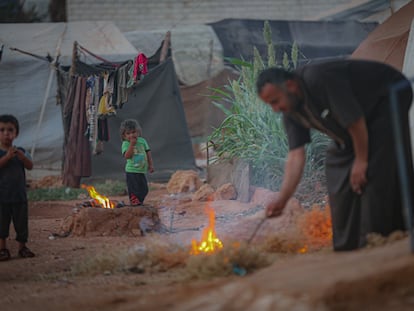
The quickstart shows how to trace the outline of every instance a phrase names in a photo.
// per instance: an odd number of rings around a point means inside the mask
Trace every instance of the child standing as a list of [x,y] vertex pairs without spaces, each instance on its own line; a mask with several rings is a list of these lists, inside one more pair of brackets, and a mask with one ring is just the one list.
[[148,170],[151,174],[154,171],[150,148],[146,140],[142,136],[142,130],[138,122],[133,119],[127,119],[122,122],[120,128],[120,132],[122,140],[122,146],[121,148],[123,156],[127,159],[125,167],[127,185],[130,202],[130,204],[134,206],[138,205],[142,205],[145,198],[148,193],[148,185],[146,177]]
[[24,258],[36,256],[26,245],[28,238],[28,206],[26,190],[26,182],[25,169],[31,170],[33,167],[33,163],[29,154],[23,148],[14,146],[13,142],[19,133],[19,124],[17,119],[12,115],[0,115],[0,261],[8,260],[11,256],[9,251],[6,247],[6,240],[9,235],[9,228],[12,221],[16,232],[16,239],[19,245],[18,255]]

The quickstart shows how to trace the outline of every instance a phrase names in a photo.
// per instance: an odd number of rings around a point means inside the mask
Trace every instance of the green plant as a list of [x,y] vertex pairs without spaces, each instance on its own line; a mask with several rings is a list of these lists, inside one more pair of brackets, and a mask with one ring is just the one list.
[[[88,193],[86,189],[77,188],[61,187],[57,187],[53,188],[46,188],[32,189],[27,192],[29,201],[58,201],[71,200],[78,199],[81,194],[88,196]],[[93,185],[98,193],[107,196],[120,195],[124,195],[126,192],[126,186],[124,182],[118,181],[111,181],[110,180],[103,182],[99,183]]]
[[[288,149],[288,143],[281,116],[273,112],[268,105],[264,105],[258,97],[256,93],[255,81],[260,71],[268,67],[277,66],[274,45],[271,38],[271,31],[269,23],[265,21],[264,28],[264,38],[268,47],[266,63],[262,58],[256,47],[253,48],[254,58],[252,63],[243,60],[231,59],[232,63],[237,66],[240,72],[239,78],[230,82],[223,90],[215,89],[216,95],[213,99],[213,103],[225,113],[226,117],[219,127],[215,129],[209,137],[209,142],[214,145],[216,152],[216,157],[211,159],[213,162],[233,159],[237,158],[249,163],[252,172],[251,179],[252,184],[269,188],[275,190],[279,188],[283,175],[285,159]],[[324,160],[323,152],[328,141],[326,136],[317,132],[312,132],[312,141],[307,147],[307,163],[305,169],[305,178],[312,176],[314,171],[320,171]],[[290,55],[284,52],[283,61],[283,67],[287,69],[293,69],[297,66],[299,50],[296,44],[293,44]],[[223,104],[215,102],[216,97],[231,103],[231,109],[226,109]]]

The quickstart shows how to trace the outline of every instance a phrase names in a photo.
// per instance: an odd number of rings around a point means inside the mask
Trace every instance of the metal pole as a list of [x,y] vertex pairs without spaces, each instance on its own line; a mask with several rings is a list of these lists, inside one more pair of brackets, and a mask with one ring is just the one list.
[[407,221],[406,221],[410,236],[411,246],[411,252],[414,253],[413,215],[413,202],[412,193],[413,189],[412,181],[409,177],[408,169],[412,166],[408,165],[408,161],[412,161],[412,159],[407,159],[404,147],[403,135],[401,125],[401,112],[398,100],[398,92],[408,87],[412,87],[405,81],[401,81],[391,86],[390,97],[391,118],[394,136],[396,152],[398,170],[401,187],[401,191],[403,207],[407,212]]

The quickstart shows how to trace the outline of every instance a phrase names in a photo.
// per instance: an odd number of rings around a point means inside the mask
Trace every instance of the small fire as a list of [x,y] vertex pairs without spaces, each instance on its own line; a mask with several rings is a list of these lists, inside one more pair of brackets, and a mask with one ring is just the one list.
[[109,200],[109,198],[99,194],[93,186],[89,186],[82,184],[81,187],[87,190],[90,196],[90,197],[94,199],[96,203],[104,208],[111,208],[111,209],[115,207],[115,204]]
[[198,255],[202,253],[209,254],[213,253],[219,249],[223,248],[223,245],[216,235],[215,230],[215,216],[214,209],[208,206],[207,205],[206,212],[209,217],[209,222],[208,226],[203,231],[202,236],[202,240],[198,243],[193,238],[192,242],[192,246],[191,255]]
[[324,207],[321,207],[315,204],[309,211],[304,214],[300,220],[298,225],[299,225],[304,236],[307,240],[307,245],[304,246],[300,253],[305,253],[311,248],[318,248],[330,245],[332,240],[332,224],[329,204]]
[[296,251],[300,254],[303,254],[308,252],[308,248],[306,245],[304,246],[297,250],[299,251]]

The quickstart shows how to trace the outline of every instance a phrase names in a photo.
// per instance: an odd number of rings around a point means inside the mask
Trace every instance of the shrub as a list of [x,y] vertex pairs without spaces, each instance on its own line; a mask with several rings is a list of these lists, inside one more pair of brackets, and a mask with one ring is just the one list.
[[[263,104],[256,94],[255,82],[260,71],[266,68],[278,65],[276,59],[274,45],[271,38],[271,31],[269,23],[265,21],[264,28],[264,38],[268,47],[266,63],[261,56],[255,46],[253,63],[242,60],[232,59],[231,62],[236,65],[240,73],[238,80],[231,81],[225,86],[224,90],[214,89],[217,95],[225,102],[230,102],[232,109],[226,109],[224,105],[213,101],[213,103],[225,113],[226,117],[219,127],[214,129],[212,133],[208,138],[209,142],[214,145],[216,155],[211,162],[237,158],[249,163],[252,172],[251,183],[258,186],[262,186],[275,190],[279,188],[282,180],[285,158],[288,151],[288,143],[280,114],[275,114],[268,105]],[[304,174],[304,179],[309,179],[316,174],[320,178],[320,172],[323,166],[324,157],[323,153],[328,141],[327,136],[312,130],[312,142],[306,146],[307,156],[307,161]],[[296,44],[292,45],[290,56],[285,51],[282,62],[285,69],[293,69],[297,66],[299,50]]]

